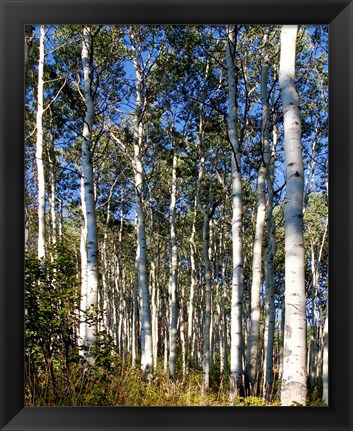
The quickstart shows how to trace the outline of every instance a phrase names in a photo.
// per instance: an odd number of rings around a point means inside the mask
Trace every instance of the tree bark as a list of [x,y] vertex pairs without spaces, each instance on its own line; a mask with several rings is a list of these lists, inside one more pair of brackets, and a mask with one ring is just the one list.
[[328,361],[328,346],[329,342],[328,335],[328,320],[329,318],[328,311],[325,320],[324,330],[323,337],[324,344],[323,349],[323,370],[322,374],[323,386],[323,394],[322,399],[328,406],[329,402],[329,396],[328,387],[329,379],[328,372],[329,374]]
[[226,48],[226,52],[228,79],[228,104],[229,108],[228,117],[228,134],[231,145],[232,155],[232,264],[232,288],[231,311],[231,337],[230,360],[230,400],[232,401],[242,393],[242,375],[243,371],[242,360],[243,347],[242,330],[242,301],[243,279],[243,244],[242,231],[243,227],[242,218],[242,185],[240,165],[240,158],[239,143],[237,133],[236,92],[236,74],[234,61],[235,51],[235,33],[231,26],[227,26],[227,30],[228,38]]
[[193,349],[192,346],[193,334],[194,302],[194,297],[196,282],[196,276],[195,253],[195,239],[196,227],[197,205],[197,197],[195,197],[193,218],[191,235],[189,240],[190,246],[190,252],[191,274],[190,293],[189,297],[188,316],[188,347],[187,351],[188,359],[188,368],[190,368],[192,360],[193,359],[192,354]]
[[132,327],[132,365],[135,365],[137,356],[138,348],[138,339],[137,335],[138,331],[138,292],[139,288],[138,279],[138,246],[137,248],[135,257],[134,268],[134,275],[133,298],[133,304]]
[[[143,106],[143,102],[142,91],[146,81],[142,75],[140,66],[141,60],[141,47],[135,47],[135,42],[132,41],[133,52],[135,53],[133,61],[136,75],[136,104],[134,112],[134,155],[133,164],[135,180],[136,205],[137,223],[137,262],[139,287],[141,294],[141,342],[143,341],[142,351],[144,352],[141,361],[141,368],[144,374],[144,378],[149,381],[152,376],[153,358],[152,335],[150,304],[149,291],[147,273],[147,253],[146,246],[145,217],[143,205],[143,196],[144,180],[141,150],[144,132],[142,116]],[[135,38],[132,33],[131,38]]]
[[87,294],[88,290],[87,279],[87,233],[86,210],[84,196],[84,187],[83,185],[84,181],[82,176],[81,178],[80,184],[81,204],[81,208],[83,216],[83,223],[81,227],[80,244],[81,268],[81,289],[80,312],[80,326],[79,330],[80,336],[80,353],[83,357],[85,352],[84,348],[87,344],[87,326],[85,313],[87,309]]
[[177,324],[177,267],[178,265],[177,248],[175,227],[176,223],[176,203],[177,179],[176,175],[177,159],[176,149],[173,151],[172,174],[172,185],[170,211],[170,240],[171,244],[170,267],[170,295],[171,293],[170,302],[170,335],[169,339],[170,343],[169,368],[170,379],[175,382],[176,362],[176,346]]
[[155,369],[157,365],[158,341],[158,295],[159,297],[158,291],[156,275],[156,266],[154,253],[151,252],[151,266],[150,270],[151,288],[151,300],[152,322],[152,330],[153,352],[153,368]]
[[44,48],[45,26],[41,24],[40,29],[39,50],[38,73],[37,100],[36,127],[37,131],[36,140],[36,160],[37,170],[38,192],[38,259],[41,261],[45,259],[45,236],[46,232],[45,225],[45,179],[43,157],[43,121],[44,105],[43,107],[44,99],[43,93],[44,81],[44,59],[45,55]]
[[204,218],[203,225],[203,254],[205,270],[205,308],[204,317],[203,340],[204,347],[203,348],[203,372],[202,389],[204,393],[209,387],[210,361],[210,335],[211,313],[211,273],[209,251],[209,242],[210,216],[204,210],[203,213]]
[[[92,70],[93,46],[90,26],[83,26],[83,32],[82,55],[83,73],[84,77],[83,86],[83,91],[86,109],[82,137],[82,162],[83,168],[84,198],[86,214],[87,238],[87,285],[88,289],[87,296],[87,307],[93,315],[95,323],[97,319],[98,292],[98,238],[96,214],[94,194],[94,182],[92,160],[93,155],[91,146],[92,142],[92,133],[95,111],[91,85],[92,79]],[[97,324],[88,324],[86,331],[86,342],[89,348],[95,345],[96,341]]]
[[256,379],[259,357],[259,337],[260,315],[260,289],[263,276],[262,267],[262,260],[263,240],[266,210],[265,187],[268,166],[270,159],[269,130],[269,118],[267,96],[268,71],[269,67],[268,50],[268,40],[269,28],[266,26],[263,41],[263,58],[261,72],[261,92],[262,114],[262,123],[261,127],[262,131],[262,158],[258,172],[257,189],[257,212],[255,234],[253,246],[252,278],[251,293],[250,328],[247,359],[247,372],[253,395],[256,395],[257,390]]
[[51,261],[53,261],[55,252],[54,247],[57,241],[57,232],[56,209],[56,189],[55,166],[56,162],[55,157],[55,152],[54,139],[52,136],[52,140],[50,148],[48,150],[49,174],[49,203],[50,225],[50,245],[52,246],[51,255]]
[[304,176],[302,154],[300,117],[298,103],[298,96],[294,84],[295,69],[297,25],[286,25],[282,27],[281,40],[281,49],[279,82],[283,107],[284,119],[284,139],[286,170],[286,194],[284,211],[285,217],[285,324],[283,374],[281,386],[281,402],[284,407],[296,403],[306,406],[306,307],[304,259],[303,220],[303,204]]
[[274,343],[275,321],[275,312],[274,291],[275,287],[274,280],[274,276],[273,259],[277,248],[275,236],[275,226],[273,218],[273,196],[274,192],[273,188],[274,180],[274,160],[277,141],[277,128],[274,124],[273,133],[273,159],[270,163],[267,174],[267,179],[268,199],[266,213],[267,235],[267,244],[265,256],[265,283],[266,287],[265,306],[265,336],[264,344],[265,348],[264,371],[264,391],[263,389],[264,398],[269,401],[272,393],[273,377],[273,353]]

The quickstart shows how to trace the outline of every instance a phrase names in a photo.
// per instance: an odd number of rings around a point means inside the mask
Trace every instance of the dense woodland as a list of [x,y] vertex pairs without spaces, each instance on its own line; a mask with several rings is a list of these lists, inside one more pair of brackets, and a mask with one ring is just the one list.
[[27,405],[132,405],[318,406],[328,404],[328,160],[328,30],[326,26],[174,25],[38,25],[25,27],[25,225],[26,239],[25,286],[25,347],[26,381],[25,396]]

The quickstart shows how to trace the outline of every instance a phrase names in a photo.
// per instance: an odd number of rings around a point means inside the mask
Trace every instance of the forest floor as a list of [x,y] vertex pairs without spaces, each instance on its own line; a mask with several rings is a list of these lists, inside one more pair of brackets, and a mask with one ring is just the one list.
[[[49,366],[33,369],[27,365],[26,370],[25,400],[26,406],[235,406],[239,407],[264,406],[280,406],[280,401],[277,396],[270,402],[265,401],[262,397],[241,397],[230,403],[228,386],[229,376],[215,373],[211,376],[211,386],[206,394],[202,394],[202,370],[191,369],[186,376],[178,378],[175,382],[171,382],[168,376],[161,368],[157,368],[151,382],[143,382],[140,370],[136,367],[117,362],[109,366],[105,364],[96,364],[92,366],[84,366],[80,363],[71,363],[67,366],[60,361],[53,361]],[[308,406],[325,406],[319,400],[319,395],[315,391],[308,396]]]

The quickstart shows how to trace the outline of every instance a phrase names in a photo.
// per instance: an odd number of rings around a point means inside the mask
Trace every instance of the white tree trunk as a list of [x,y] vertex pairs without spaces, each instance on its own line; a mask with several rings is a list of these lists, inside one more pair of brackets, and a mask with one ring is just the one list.
[[182,289],[181,296],[181,306],[179,307],[179,311],[180,331],[180,342],[181,346],[182,366],[182,370],[183,378],[185,377],[186,373],[186,349],[185,328],[185,323],[183,315],[184,294],[184,292]]
[[84,187],[83,185],[84,181],[82,176],[81,178],[80,186],[81,202],[81,208],[83,216],[83,225],[81,226],[80,245],[81,267],[81,289],[80,312],[80,325],[79,329],[80,339],[80,354],[84,357],[84,346],[87,346],[87,326],[85,314],[87,307],[87,295],[88,291],[87,276],[87,231],[86,214],[86,210],[84,196]]
[[[275,325],[274,278],[273,258],[277,248],[275,236],[275,227],[273,219],[273,195],[274,173],[274,161],[270,163],[267,174],[268,202],[266,212],[267,234],[267,244],[265,256],[265,283],[266,287],[265,308],[266,317],[265,324],[265,338],[264,342],[266,350],[265,349],[264,372],[264,388],[263,392],[264,396],[269,401],[272,393],[273,375],[273,357],[274,339]],[[273,147],[275,152],[277,141],[277,128],[274,124],[273,133]],[[273,160],[275,156],[273,153]]]
[[203,225],[203,254],[205,269],[205,303],[203,337],[203,372],[202,389],[204,393],[209,388],[210,360],[210,335],[211,313],[211,273],[209,251],[209,243],[210,215],[203,211],[204,218]]
[[62,227],[63,213],[63,203],[61,199],[59,197],[58,200],[59,207],[58,214],[58,239],[60,243],[62,240]]
[[222,269],[222,302],[221,300],[222,318],[223,323],[222,330],[222,342],[223,358],[223,362],[222,369],[223,367],[223,372],[225,375],[228,371],[228,333],[227,312],[226,308],[227,286],[228,284],[226,280],[226,264],[227,263],[223,262]]
[[44,71],[44,59],[45,55],[44,48],[45,26],[41,24],[40,28],[39,51],[38,74],[37,99],[36,130],[37,128],[36,151],[36,157],[38,189],[38,259],[41,260],[45,259],[45,180],[43,158],[43,115],[44,111],[43,90],[44,83],[43,79]]
[[169,368],[169,372],[171,380],[175,381],[176,363],[176,346],[177,324],[177,265],[178,267],[177,248],[175,227],[176,221],[176,202],[177,180],[176,174],[177,160],[176,150],[174,148],[172,167],[172,185],[170,209],[170,239],[171,245],[170,268],[170,281],[169,279],[170,287],[170,335],[169,339],[170,343]]
[[253,247],[252,277],[251,294],[250,325],[250,330],[248,343],[247,364],[247,371],[252,393],[256,395],[256,379],[259,356],[259,336],[260,314],[260,289],[263,276],[262,267],[262,260],[263,240],[266,210],[265,189],[265,185],[268,167],[270,159],[269,130],[269,121],[267,95],[267,89],[269,62],[268,57],[268,36],[269,30],[266,26],[263,41],[263,59],[261,73],[261,92],[262,114],[262,160],[258,171],[257,192],[257,213],[255,235]]
[[285,321],[283,371],[281,390],[281,404],[286,407],[294,402],[306,405],[306,306],[304,260],[303,218],[303,202],[304,176],[302,154],[300,117],[298,105],[298,97],[294,83],[295,71],[297,25],[286,25],[282,27],[281,40],[281,49],[279,82],[283,107],[284,119],[284,139],[286,170],[286,194],[284,211],[285,215]]
[[190,245],[190,252],[191,274],[191,279],[189,300],[188,313],[188,347],[187,351],[188,359],[188,368],[190,368],[192,359],[192,349],[193,329],[194,307],[194,295],[196,283],[196,276],[195,253],[195,240],[196,226],[197,204],[197,197],[195,197],[193,218],[192,231],[189,241]]
[[152,330],[153,352],[153,366],[155,370],[157,364],[158,342],[158,292],[156,276],[156,265],[154,260],[154,256],[151,252],[151,267],[150,271],[151,287],[151,300],[152,322]]
[[232,260],[232,288],[231,311],[231,336],[230,359],[230,401],[234,400],[235,397],[240,395],[242,388],[242,375],[243,371],[242,360],[243,347],[242,332],[242,301],[243,279],[243,250],[242,227],[242,189],[240,163],[240,156],[237,132],[236,101],[236,76],[234,60],[235,48],[235,34],[229,25],[227,28],[228,36],[226,51],[228,78],[228,104],[229,108],[228,119],[228,134],[232,150]]
[[[91,144],[92,140],[92,131],[94,120],[94,104],[92,96],[91,84],[92,74],[92,54],[93,50],[92,43],[91,30],[89,26],[84,26],[83,31],[82,58],[84,79],[83,86],[83,91],[86,109],[82,137],[82,157],[84,190],[84,197],[86,214],[87,232],[87,285],[88,289],[87,296],[87,308],[92,308],[94,320],[97,314],[96,309],[98,302],[98,239],[94,191],[94,185]],[[93,346],[96,342],[96,324],[87,325],[86,332],[86,340],[89,347]]]
[[[55,169],[55,164],[56,164],[54,148],[54,139],[52,136],[52,141],[51,146],[48,150],[49,172],[49,186],[50,190],[49,197],[49,202],[50,224],[50,242],[51,246],[55,246],[57,239],[57,232],[56,209],[56,204],[55,206],[56,198],[56,192]],[[55,253],[52,247],[51,254],[51,261],[53,261]]]
[[257,215],[254,241],[253,248],[252,276],[251,293],[250,318],[250,323],[249,338],[247,348],[247,372],[251,388],[251,392],[255,394],[256,390],[255,383],[259,354],[258,348],[259,338],[260,312],[260,289],[263,275],[262,272],[262,255],[263,239],[265,215],[265,210],[266,206],[265,201],[265,186],[266,168],[262,163],[258,173],[257,194]]
[[[101,251],[102,257],[102,285],[100,293],[100,308],[101,320],[103,327],[102,329],[106,329],[108,333],[111,331],[112,314],[109,305],[111,301],[111,295],[109,295],[110,288],[109,288],[107,283],[108,273],[107,248],[108,229],[110,218],[110,200],[109,198],[107,205],[105,226],[104,227],[104,231],[102,247]],[[119,262],[119,256],[117,259],[117,271],[118,275],[117,278],[119,278],[120,267]],[[106,309],[106,313],[102,310]]]
[[147,274],[147,256],[146,247],[145,218],[142,195],[144,183],[141,150],[144,130],[141,116],[143,107],[142,96],[143,80],[139,65],[140,52],[138,52],[134,60],[134,64],[136,76],[136,105],[134,115],[134,156],[133,163],[135,178],[137,225],[137,263],[139,287],[141,294],[141,343],[143,342],[141,349],[144,354],[141,360],[141,368],[144,373],[147,380],[149,380],[152,374],[153,358],[151,316],[148,281]]
[[138,281],[138,251],[137,249],[135,258],[134,269],[134,280],[133,301],[133,305],[132,328],[132,365],[135,365],[137,356],[138,346],[137,340],[138,320],[138,288],[139,290]]
[[329,316],[327,311],[327,315],[326,315],[324,328],[323,339],[324,344],[323,349],[323,370],[322,374],[323,388],[323,395],[322,399],[328,406],[329,402],[329,393],[328,388],[329,378],[328,349],[329,343],[328,326],[328,322]]

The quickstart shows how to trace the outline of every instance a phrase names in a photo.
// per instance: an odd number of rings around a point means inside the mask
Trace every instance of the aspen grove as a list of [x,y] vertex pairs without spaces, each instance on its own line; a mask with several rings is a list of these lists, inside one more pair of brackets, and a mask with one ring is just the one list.
[[25,38],[25,360],[25,405],[78,406],[324,406],[328,403],[328,26],[294,25],[42,25],[26,26]]

